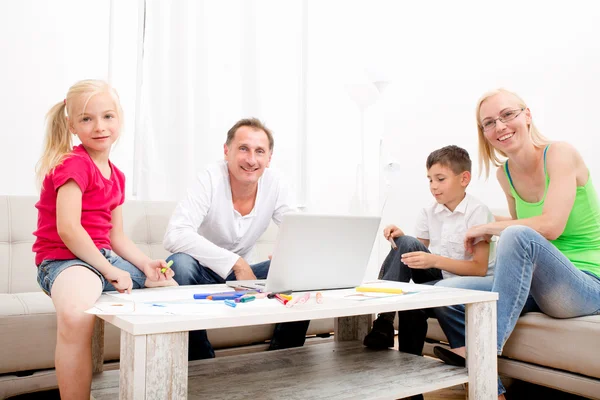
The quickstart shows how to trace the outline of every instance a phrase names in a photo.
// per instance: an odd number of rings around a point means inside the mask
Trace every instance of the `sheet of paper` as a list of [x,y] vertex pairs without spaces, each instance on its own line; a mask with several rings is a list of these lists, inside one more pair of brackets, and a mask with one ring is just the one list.
[[97,315],[187,315],[220,314],[226,305],[222,302],[213,302],[200,300],[195,303],[189,302],[184,302],[180,303],[174,302],[139,303],[129,302],[116,303],[114,302],[100,302],[95,304],[95,306],[86,311],[86,313]]

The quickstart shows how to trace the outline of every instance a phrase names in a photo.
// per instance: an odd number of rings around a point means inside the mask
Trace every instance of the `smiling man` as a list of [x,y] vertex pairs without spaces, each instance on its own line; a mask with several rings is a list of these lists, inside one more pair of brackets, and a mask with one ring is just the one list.
[[[174,279],[181,285],[198,285],[223,283],[227,280],[265,279],[269,270],[270,260],[255,264],[252,258],[254,245],[267,228],[272,220],[279,226],[284,213],[295,210],[289,204],[289,194],[281,176],[269,168],[274,142],[271,132],[257,118],[239,120],[228,132],[224,150],[225,160],[211,165],[199,173],[184,199],[178,204],[170,220],[163,242],[165,249],[173,253],[166,261],[173,260]],[[269,349],[303,346],[309,321],[301,321],[277,325]],[[214,358],[214,352],[205,331],[190,332],[189,355],[191,359]]]

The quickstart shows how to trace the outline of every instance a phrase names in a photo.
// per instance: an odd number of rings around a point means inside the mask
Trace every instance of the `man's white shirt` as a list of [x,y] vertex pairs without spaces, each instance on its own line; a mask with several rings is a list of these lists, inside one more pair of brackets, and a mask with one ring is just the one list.
[[234,209],[227,162],[221,161],[199,172],[183,200],[179,202],[169,222],[163,241],[164,248],[172,253],[185,253],[193,257],[202,265],[212,270],[224,279],[229,275],[234,265],[241,256],[251,265],[258,260],[253,260],[253,248],[259,238],[266,230],[272,220],[279,226],[284,213],[296,210],[290,206],[290,193],[280,174],[267,167],[258,182],[258,189],[254,207],[248,215],[243,216]]
[[[472,260],[472,255],[466,252],[464,245],[466,231],[473,226],[494,222],[494,218],[488,207],[476,198],[467,193],[465,197],[452,212],[445,206],[436,202],[422,209],[417,220],[415,232],[415,237],[429,240],[430,253],[457,260]],[[487,276],[493,275],[495,263],[495,244],[492,240],[490,244],[490,249]],[[443,279],[458,276],[449,272],[442,270]],[[483,239],[479,238],[476,243]]]

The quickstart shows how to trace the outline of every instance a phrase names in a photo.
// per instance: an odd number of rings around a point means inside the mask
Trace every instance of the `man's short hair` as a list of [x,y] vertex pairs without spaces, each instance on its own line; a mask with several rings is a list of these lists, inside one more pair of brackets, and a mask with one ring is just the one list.
[[274,140],[271,132],[261,121],[256,118],[246,118],[240,120],[233,125],[228,132],[227,135],[226,145],[229,146],[233,140],[235,136],[235,134],[239,128],[245,126],[253,128],[256,130],[261,130],[265,132],[267,136],[269,143],[269,149],[272,153],[274,146]]
[[472,163],[468,152],[464,149],[455,145],[449,145],[434,151],[429,155],[426,162],[426,166],[428,170],[435,164],[439,164],[450,168],[456,175],[466,171],[471,172],[471,167]]

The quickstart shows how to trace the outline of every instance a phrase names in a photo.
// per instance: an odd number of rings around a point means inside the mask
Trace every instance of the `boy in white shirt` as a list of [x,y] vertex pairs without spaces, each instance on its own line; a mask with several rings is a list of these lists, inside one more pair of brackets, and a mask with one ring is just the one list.
[[[408,282],[412,279],[414,283],[491,291],[495,256],[494,243],[487,242],[481,238],[474,246],[472,255],[465,250],[464,241],[466,231],[471,227],[493,221],[493,217],[488,207],[466,192],[471,176],[471,162],[468,151],[453,145],[436,150],[428,156],[426,164],[431,193],[435,198],[436,202],[422,209],[417,221],[415,232],[416,237],[407,236],[396,225],[388,225],[384,230],[385,239],[394,241],[398,249],[392,249],[382,265],[379,279]],[[436,315],[453,349],[464,346],[464,314],[455,308],[441,307],[432,309],[403,311],[399,312],[398,334],[399,350],[421,356],[427,329],[427,317]],[[364,345],[371,348],[385,348],[394,346],[394,322],[395,312],[380,314],[374,323],[371,332],[364,338]]]
[[[244,280],[265,279],[269,270],[270,260],[254,264],[253,249],[256,242],[266,230],[272,219],[278,226],[286,212],[295,210],[290,206],[288,190],[281,176],[269,169],[274,143],[272,133],[258,119],[241,119],[229,130],[224,148],[225,160],[209,166],[199,173],[185,197],[177,206],[169,222],[163,241],[165,249],[173,253],[166,261],[174,260],[172,267],[179,285],[198,285],[223,283],[227,280]],[[303,346],[309,321],[299,321],[276,325],[269,350]],[[214,357],[214,352],[205,331],[190,331],[189,360]]]

